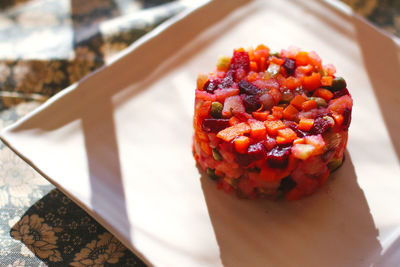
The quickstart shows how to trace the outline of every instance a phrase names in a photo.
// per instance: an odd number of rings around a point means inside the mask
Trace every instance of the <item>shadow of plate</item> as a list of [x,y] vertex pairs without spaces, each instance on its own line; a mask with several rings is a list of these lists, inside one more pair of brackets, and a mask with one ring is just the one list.
[[220,256],[224,266],[361,266],[370,266],[379,255],[381,251],[381,246],[377,239],[378,231],[375,226],[364,194],[359,186],[350,155],[346,152],[346,160],[341,168],[332,174],[329,182],[313,195],[307,198],[293,202],[260,200],[262,201],[241,200],[218,191],[214,183],[203,173],[201,179],[202,187],[211,220],[220,250]]

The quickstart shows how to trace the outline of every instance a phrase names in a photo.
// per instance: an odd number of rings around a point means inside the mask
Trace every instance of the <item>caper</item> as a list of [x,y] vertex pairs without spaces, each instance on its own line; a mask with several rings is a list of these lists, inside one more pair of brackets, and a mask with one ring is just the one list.
[[218,180],[219,177],[215,174],[215,170],[210,168],[207,168],[206,172],[209,177],[213,180]]
[[327,103],[325,99],[318,97],[311,97],[309,98],[315,100],[318,107],[326,107],[327,105]]
[[223,159],[221,155],[216,148],[213,148],[212,151],[213,158],[217,161],[222,161]]
[[334,91],[338,91],[347,87],[346,81],[341,77],[335,77],[332,82],[332,83],[331,89]]
[[222,116],[223,105],[219,102],[212,102],[211,106],[210,115],[214,118],[221,118]]

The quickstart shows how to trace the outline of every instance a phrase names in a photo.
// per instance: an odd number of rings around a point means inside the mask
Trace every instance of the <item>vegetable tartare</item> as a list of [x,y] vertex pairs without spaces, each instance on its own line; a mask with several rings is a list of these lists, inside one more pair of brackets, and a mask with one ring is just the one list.
[[275,199],[282,196],[289,200],[295,200],[311,194],[326,182],[330,173],[341,166],[347,141],[353,102],[344,79],[336,75],[336,69],[332,64],[322,65],[322,60],[314,51],[306,52],[294,47],[274,53],[265,45],[260,45],[255,48],[235,49],[231,57],[219,57],[215,71],[208,74],[198,74],[195,96],[194,131],[193,151],[195,159],[208,176],[217,182],[217,187],[228,193],[236,193],[239,197],[250,198],[266,198]]

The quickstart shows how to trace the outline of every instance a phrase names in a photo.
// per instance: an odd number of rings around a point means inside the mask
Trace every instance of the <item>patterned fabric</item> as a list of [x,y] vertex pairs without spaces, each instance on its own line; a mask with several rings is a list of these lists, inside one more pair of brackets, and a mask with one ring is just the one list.
[[[183,1],[153,0],[1,0],[0,5],[0,130],[38,107],[50,97],[66,87],[107,62],[117,53],[167,19],[185,9],[187,3]],[[143,262],[127,249],[113,236],[62,193],[49,183],[0,141],[0,266],[146,266]],[[357,12],[387,31],[400,37],[400,2],[396,0],[343,0]]]

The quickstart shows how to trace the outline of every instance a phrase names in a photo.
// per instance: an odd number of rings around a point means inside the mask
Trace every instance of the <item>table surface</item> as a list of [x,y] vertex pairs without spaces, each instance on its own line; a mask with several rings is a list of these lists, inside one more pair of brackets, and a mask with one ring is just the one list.
[[[166,0],[100,0],[92,1],[70,0],[8,0],[0,2],[0,130],[16,121],[42,104],[50,97],[109,61],[120,51],[164,21],[187,8],[187,2]],[[145,264],[121,244],[117,239],[62,193],[36,172],[0,141],[0,266],[144,266]],[[400,37],[400,0],[342,0],[357,13],[390,34]]]

